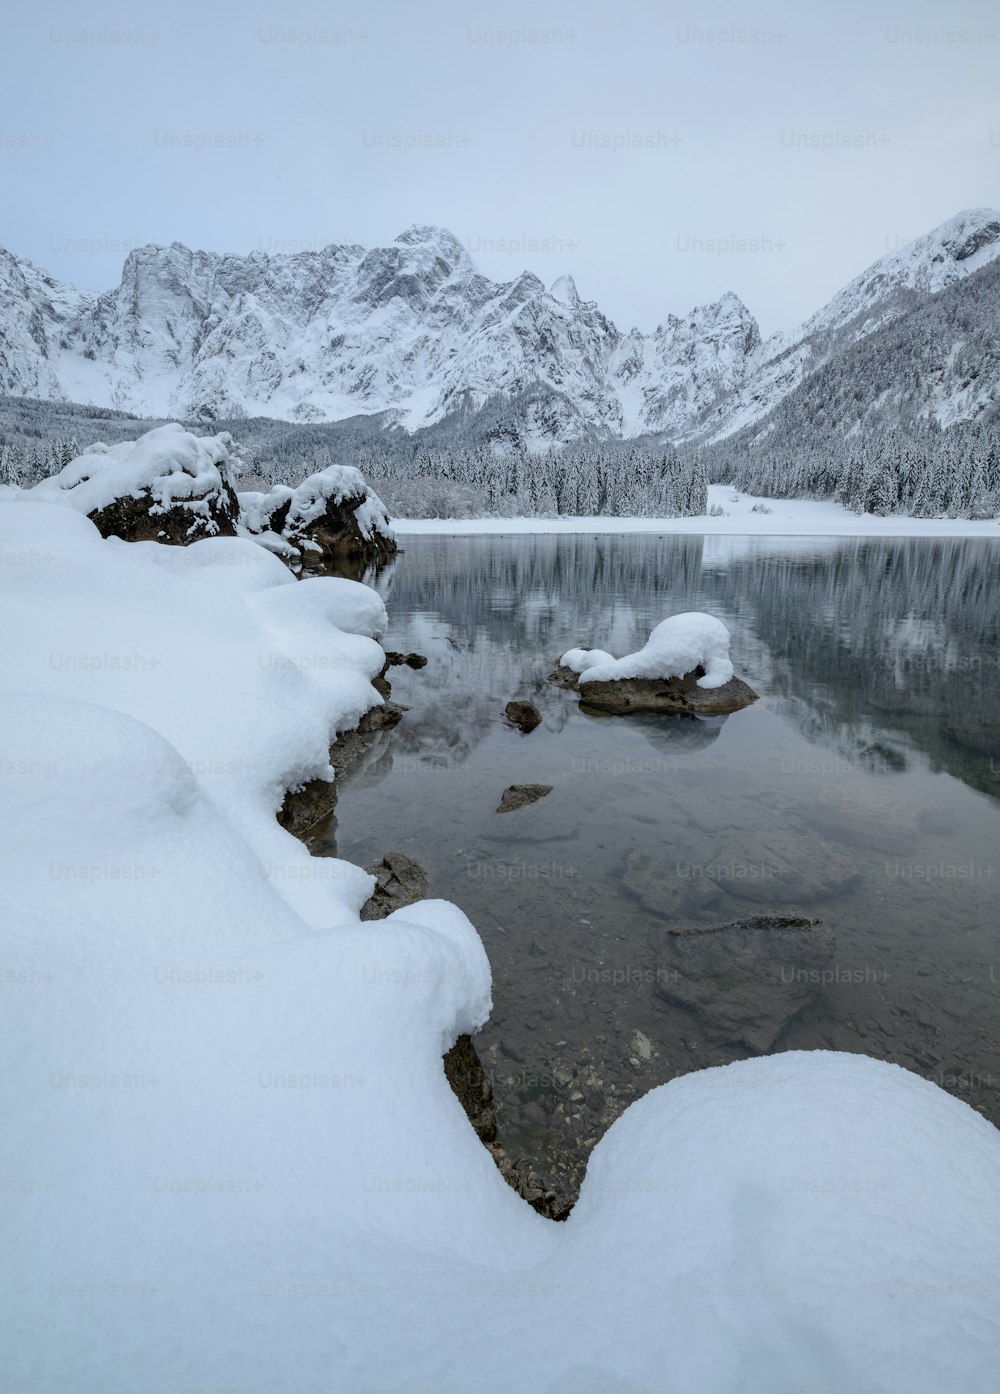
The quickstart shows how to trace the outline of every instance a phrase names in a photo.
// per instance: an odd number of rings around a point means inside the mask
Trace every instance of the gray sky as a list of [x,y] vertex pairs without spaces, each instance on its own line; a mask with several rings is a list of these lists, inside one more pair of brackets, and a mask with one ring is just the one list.
[[1,21],[6,73],[0,99],[0,244],[79,286],[102,290],[117,283],[124,254],[133,244],[176,241],[216,251],[289,250],[340,241],[385,244],[413,222],[441,223],[462,239],[485,274],[507,281],[527,266],[548,283],[564,272],[622,328],[644,328],[733,288],[768,331],[795,325],[873,259],[967,207],[1000,204],[1000,10],[987,0],[947,8],[926,3],[768,4],[749,6],[548,0],[491,7],[445,0],[426,6],[392,0],[301,1],[280,7],[185,0],[149,11],[125,5],[47,5],[43,2]]

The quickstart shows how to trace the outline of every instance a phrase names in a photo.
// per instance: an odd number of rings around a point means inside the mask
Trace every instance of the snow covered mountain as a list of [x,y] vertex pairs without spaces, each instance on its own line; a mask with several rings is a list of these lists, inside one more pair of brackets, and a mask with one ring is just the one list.
[[795,331],[762,341],[754,317],[732,292],[682,318],[670,316],[650,335],[622,333],[563,275],[548,288],[529,271],[502,285],[480,275],[462,244],[447,230],[415,225],[383,249],[346,245],[288,255],[196,253],[181,245],[143,247],[128,254],[120,286],[101,295],[76,291],[8,252],[0,252],[0,392],[113,407],[146,416],[208,421],[247,414],[308,423],[368,414],[410,430],[474,413],[498,394],[519,403],[520,426],[529,444],[568,439],[591,433],[606,437],[662,433],[675,440],[718,439],[762,418],[811,374],[861,339],[1000,256],[1000,213],[982,209],[964,213],[870,267]]
[[[958,283],[1000,257],[1000,214],[988,208],[962,212],[930,233],[879,259],[841,290],[826,305],[790,334],[776,334],[760,346],[740,387],[718,404],[708,435],[715,440],[761,420],[808,376],[866,337],[887,327],[938,293]],[[949,397],[949,386],[943,383],[942,399]],[[1000,397],[1000,383],[992,384]]]

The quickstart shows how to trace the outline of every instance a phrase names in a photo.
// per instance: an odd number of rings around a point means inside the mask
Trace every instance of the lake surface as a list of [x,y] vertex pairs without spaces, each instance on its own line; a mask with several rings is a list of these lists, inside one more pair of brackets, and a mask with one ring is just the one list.
[[[414,538],[378,581],[392,620],[385,647],[428,655],[425,670],[392,669],[393,697],[410,710],[341,785],[337,813],[314,848],[367,865],[391,850],[409,854],[428,871],[431,894],[455,901],[478,927],[493,967],[495,1011],[476,1043],[495,1084],[502,1143],[551,1182],[575,1191],[591,1147],[629,1102],[680,1073],[770,1050],[829,1048],[869,1053],[933,1079],[1000,1124],[1000,551],[994,542],[624,536]],[[730,626],[736,671],[762,695],[759,703],[726,719],[607,717],[582,711],[577,696],[546,681],[558,654],[580,643],[624,653],[641,646],[653,625],[672,612],[710,610]],[[820,940],[803,955],[763,935],[749,958],[710,954],[677,988],[674,929],[708,927],[770,913],[821,918]],[[502,815],[494,811],[507,784],[551,783],[553,792],[532,807]],[[526,737],[503,721],[511,698],[530,698],[543,713],[543,725]],[[751,1027],[732,1027],[733,1003]]]

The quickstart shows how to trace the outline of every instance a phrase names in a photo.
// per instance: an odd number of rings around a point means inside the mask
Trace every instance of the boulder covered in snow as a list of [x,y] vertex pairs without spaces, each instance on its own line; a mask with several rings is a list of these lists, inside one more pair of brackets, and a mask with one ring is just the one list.
[[25,492],[34,500],[66,504],[89,516],[104,537],[116,536],[128,541],[155,541],[182,546],[206,537],[235,536],[240,508],[234,486],[235,447],[229,433],[199,437],[175,422],[150,430],[136,440],[113,445],[95,443],[55,475]]
[[577,686],[584,704],[617,714],[648,712],[707,716],[724,715],[750,705],[759,695],[734,675],[729,653],[730,631],[714,616],[699,612],[689,612],[669,617],[654,628],[642,649],[618,659],[599,649],[573,648],[562,655],[552,679],[566,686]]
[[295,488],[277,484],[268,493],[242,494],[243,522],[250,533],[279,552],[290,550],[304,571],[318,573],[335,572],[345,564],[381,561],[396,553],[396,542],[384,504],[366,483],[359,470],[349,466],[334,465],[307,477]]

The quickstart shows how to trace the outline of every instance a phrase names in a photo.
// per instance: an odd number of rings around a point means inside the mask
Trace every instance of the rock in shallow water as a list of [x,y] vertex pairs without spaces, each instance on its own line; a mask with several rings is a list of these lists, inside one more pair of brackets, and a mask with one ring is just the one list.
[[818,920],[801,917],[757,916],[709,929],[669,931],[660,936],[654,995],[659,1002],[695,1015],[704,1042],[709,1045],[740,1044],[760,1054],[771,1049],[790,1022],[820,993],[835,948],[834,934]]
[[856,862],[843,851],[820,839],[790,828],[775,827],[767,830],[742,832],[733,840],[724,837],[711,861],[688,863],[687,874],[691,879],[713,879],[730,897],[763,906],[796,904],[807,905],[846,893],[860,881],[862,873]]
[[547,680],[558,686],[579,691],[581,704],[611,714],[628,714],[642,712],[675,715],[712,716],[726,715],[742,709],[758,700],[759,695],[739,678],[734,677],[719,687],[707,688],[697,685],[706,672],[701,665],[680,677],[619,679],[605,682],[587,681],[586,670],[581,674],[558,662]]
[[825,789],[810,807],[804,811],[804,817],[809,824],[842,843],[892,854],[905,855],[912,851],[917,842],[920,830],[915,814],[899,802],[878,790],[847,784],[836,784]]
[[734,677],[720,687],[700,688],[697,681],[703,670],[698,669],[681,677],[662,679],[623,679],[607,682],[586,681],[586,673],[578,686],[582,704],[616,714],[629,714],[635,712],[651,712],[675,715],[681,714],[707,716],[726,715],[747,707],[758,699],[758,695],[743,681]]
[[505,709],[505,715],[508,721],[526,734],[534,730],[542,722],[542,716],[538,709],[532,702],[513,700],[507,703]]
[[360,917],[364,922],[384,918],[395,911],[427,897],[428,893],[428,880],[424,869],[412,859],[398,852],[387,852],[380,862],[365,869],[376,878],[376,886],[369,899],[362,908]]
[[679,916],[696,914],[699,910],[710,909],[725,897],[717,882],[709,878],[693,878],[682,873],[688,864],[679,856],[647,851],[633,846],[626,854],[623,885],[649,912],[676,920]]
[[503,813],[520,809],[537,801],[552,792],[553,786],[540,784],[510,785],[504,792],[496,812]]

